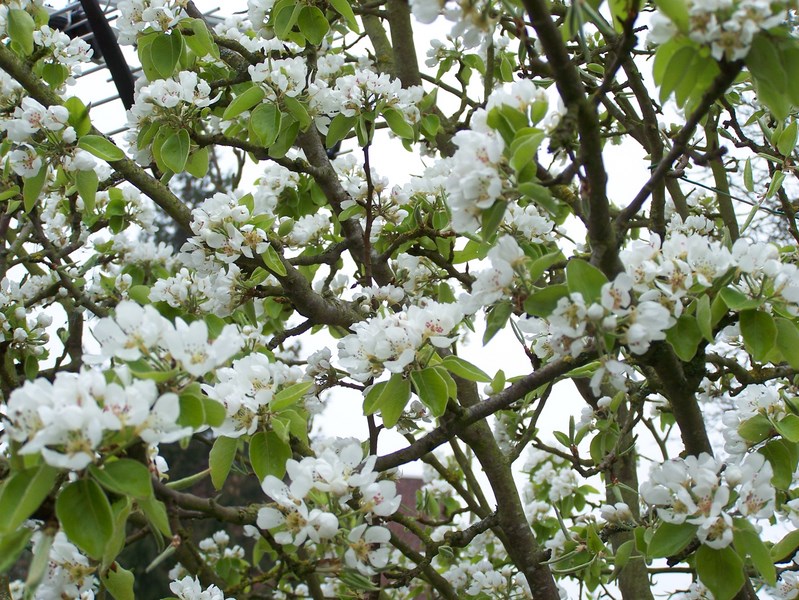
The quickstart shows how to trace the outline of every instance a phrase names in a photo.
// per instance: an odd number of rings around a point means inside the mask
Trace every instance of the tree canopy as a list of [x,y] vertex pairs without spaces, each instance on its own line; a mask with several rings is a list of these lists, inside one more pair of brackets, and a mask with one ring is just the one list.
[[[185,599],[330,598],[616,598],[646,600],[660,594],[716,600],[799,597],[799,566],[799,289],[796,164],[799,53],[794,2],[755,0],[409,0],[254,0],[210,26],[191,0],[123,0],[115,23],[121,44],[132,46],[142,66],[125,134],[106,137],[75,77],[91,66],[92,46],[48,26],[48,11],[39,0],[15,0],[0,6],[0,417],[0,598],[135,598],[151,592],[133,586],[145,569],[130,558],[149,539],[149,566],[168,565],[172,581],[153,596]],[[363,439],[319,435],[326,404],[337,395],[348,400],[339,420],[363,423]],[[412,172],[379,172],[373,165],[389,136],[419,163]],[[415,498],[398,494],[399,468],[420,461],[425,478]],[[193,471],[177,477],[165,458],[188,454]],[[388,452],[380,442],[390,429],[405,436],[405,446]],[[558,409],[567,396],[581,398],[581,415]],[[631,182],[611,196],[608,177]],[[626,149],[624,162],[610,159],[612,144]],[[157,241],[177,230],[178,248]],[[544,427],[545,411],[560,424]]]

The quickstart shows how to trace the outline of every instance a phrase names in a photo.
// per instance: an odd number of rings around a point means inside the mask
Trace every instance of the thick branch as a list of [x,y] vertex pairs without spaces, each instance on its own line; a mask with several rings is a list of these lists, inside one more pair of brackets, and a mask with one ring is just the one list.
[[575,115],[577,128],[580,137],[579,160],[584,170],[583,191],[588,201],[589,213],[587,221],[588,235],[592,253],[592,262],[597,266],[611,279],[623,270],[618,254],[616,234],[612,226],[609,204],[606,193],[607,175],[602,156],[602,140],[596,106],[586,95],[579,71],[571,61],[561,33],[554,23],[546,0],[524,0],[524,5],[552,69],[558,91],[567,109]]

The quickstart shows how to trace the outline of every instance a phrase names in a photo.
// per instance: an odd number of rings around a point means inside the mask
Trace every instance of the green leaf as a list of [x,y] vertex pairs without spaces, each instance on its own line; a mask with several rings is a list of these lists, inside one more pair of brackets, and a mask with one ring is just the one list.
[[100,159],[108,161],[116,161],[124,159],[125,155],[123,151],[109,140],[103,136],[97,135],[84,135],[79,140],[77,146],[82,149],[87,151]]
[[745,583],[742,560],[734,550],[730,547],[714,549],[702,544],[696,552],[696,570],[700,580],[714,595],[715,600],[732,600],[737,593]]
[[125,497],[112,504],[114,531],[111,538],[104,551],[101,567],[103,569],[110,565],[120,553],[125,546],[127,529],[126,526],[133,504],[129,497]]
[[34,46],[33,33],[36,27],[33,17],[27,11],[17,8],[9,8],[7,15],[7,32],[14,46],[20,50],[24,56],[32,54],[34,50]]
[[56,514],[63,530],[69,539],[89,556],[99,560],[103,555],[105,547],[113,533],[113,515],[109,501],[98,484],[94,481],[89,479],[83,479],[68,484],[61,492],[56,501]]
[[648,556],[655,558],[669,557],[675,555],[688,546],[695,537],[698,527],[689,523],[678,524],[680,525],[669,523],[664,521],[660,523],[654,532],[648,546]]
[[10,569],[15,563],[17,559],[25,549],[34,532],[32,529],[22,527],[0,536],[0,573],[4,573]]
[[753,193],[755,191],[753,177],[751,162],[750,158],[747,158],[744,168],[743,179],[745,188],[749,193]]
[[491,207],[482,211],[481,216],[481,236],[483,240],[488,241],[493,237],[502,221],[508,204],[503,200],[497,200]]
[[161,79],[170,79],[172,76],[179,61],[182,48],[182,36],[176,28],[169,34],[159,34],[153,41],[150,48],[152,64]]
[[250,440],[249,453],[250,460],[253,470],[260,481],[264,480],[267,475],[272,475],[280,479],[286,474],[286,461],[292,457],[291,447],[274,432],[257,432]]
[[279,276],[287,276],[287,271],[285,266],[282,262],[276,250],[270,245],[269,245],[264,253],[260,255],[266,267]]
[[758,310],[746,310],[740,313],[740,328],[746,349],[756,361],[764,361],[776,343],[777,333],[776,325],[771,315],[765,312]]
[[449,371],[458,376],[469,381],[482,382],[491,382],[491,377],[473,364],[457,356],[451,355],[443,359],[441,365],[448,369]]
[[351,30],[357,33],[360,31],[357,21],[349,0],[328,0],[330,5],[342,16],[345,18]]
[[185,171],[198,179],[202,179],[208,173],[209,165],[209,152],[208,147],[203,147],[197,149],[189,155],[185,165]]
[[697,57],[697,49],[692,45],[686,45],[676,50],[669,59],[664,71],[659,96],[661,103],[665,102],[672,93],[685,78]]
[[202,399],[205,416],[205,424],[206,424],[212,427],[218,427],[222,425],[227,415],[224,405],[216,400],[203,396]]
[[347,116],[339,112],[332,120],[329,126],[326,138],[326,146],[330,148],[343,139],[349,134],[357,120],[357,116]]
[[0,532],[4,533],[17,529],[25,520],[29,518],[49,495],[57,479],[58,470],[43,463],[38,467],[28,469],[14,473],[7,478],[0,489]]
[[703,295],[697,300],[696,313],[696,320],[701,334],[704,339],[711,343],[714,341],[711,305],[709,296]]
[[770,553],[771,558],[774,563],[789,562],[799,548],[799,529],[787,533],[779,542],[778,542],[771,548]]
[[257,142],[265,147],[271,146],[275,141],[280,132],[282,115],[277,105],[270,102],[259,104],[251,113],[250,118],[250,128],[257,139]]
[[413,140],[415,136],[414,128],[406,121],[404,116],[396,108],[386,108],[381,113],[392,132],[399,137],[404,139]]
[[569,290],[565,284],[555,284],[539,290],[528,296],[523,305],[526,313],[533,316],[544,317],[550,316],[555,309],[559,300],[564,297],[568,296]]
[[297,23],[300,31],[311,44],[316,45],[321,44],[330,28],[329,24],[322,11],[315,6],[306,5],[302,9],[298,18]]
[[510,149],[511,156],[510,160],[510,164],[516,173],[520,172],[526,167],[533,162],[541,142],[545,139],[545,135],[542,131],[531,128],[526,128],[519,131],[512,143]]
[[799,442],[799,416],[792,414],[788,414],[780,420],[774,423],[777,432],[784,438],[794,443]]
[[76,172],[75,177],[75,181],[79,196],[83,199],[84,205],[84,214],[94,212],[96,195],[99,183],[98,177],[96,171],[92,170],[85,170]]
[[303,381],[284,388],[273,397],[270,403],[270,408],[274,411],[278,412],[293,405],[303,397],[315,384],[311,381]]
[[276,36],[280,39],[287,39],[298,19],[303,7],[301,3],[285,3],[282,7],[273,9],[274,19],[273,25]]
[[198,57],[203,57],[210,55],[218,58],[219,54],[218,48],[212,39],[208,28],[202,19],[191,19],[191,26],[193,34],[183,37],[187,44]]
[[165,505],[161,501],[154,498],[138,499],[137,504],[155,529],[167,537],[171,537],[172,534]]
[[689,27],[689,15],[688,6],[685,0],[656,0],[656,4],[659,10],[665,15],[677,26],[678,30],[684,33],[688,31]]
[[732,520],[734,524],[733,539],[735,549],[742,558],[750,557],[754,566],[768,584],[772,587],[776,585],[776,571],[769,550],[753,526],[746,519],[736,518]]
[[761,32],[753,37],[751,48],[745,59],[746,65],[753,78],[758,99],[770,109],[778,119],[782,120],[788,116],[791,105],[788,93],[788,82],[794,78],[788,77],[778,43],[776,38],[772,40],[770,35],[765,32]]
[[40,170],[35,176],[23,179],[23,190],[22,190],[25,212],[28,213],[33,209],[39,199],[40,194],[43,188],[47,178],[48,168],[48,164],[43,161]]
[[410,382],[402,377],[400,373],[394,373],[388,381],[375,383],[365,395],[363,407],[364,415],[371,415],[379,411],[385,427],[390,428],[396,425],[411,395]]
[[446,381],[439,370],[431,366],[420,371],[411,371],[410,378],[414,388],[421,402],[430,409],[432,416],[438,417],[444,414],[449,397],[449,389]]
[[776,340],[776,345],[783,357],[790,365],[794,369],[799,369],[799,331],[793,321],[780,317],[774,319],[777,331]]
[[295,98],[290,96],[283,96],[283,102],[289,112],[298,122],[301,130],[306,130],[312,122],[312,120],[304,104]]
[[796,121],[791,121],[791,123],[783,130],[778,139],[776,145],[778,150],[783,156],[787,156],[791,154],[796,145],[799,132]]
[[188,132],[184,129],[180,129],[167,138],[161,146],[161,155],[163,163],[171,170],[175,173],[180,173],[184,171],[189,153],[191,144]]
[[513,307],[510,302],[506,301],[497,304],[488,312],[486,320],[486,327],[482,341],[485,346],[507,323],[509,318],[513,311]]
[[702,338],[702,334],[694,316],[683,314],[677,321],[675,325],[666,332],[666,339],[673,348],[678,357],[685,362],[690,361],[695,355],[699,344]]
[[135,600],[133,587],[134,583],[134,576],[132,572],[123,568],[117,563],[113,563],[103,574],[101,578],[102,583],[115,600]]
[[260,103],[265,98],[265,92],[259,85],[254,85],[238,95],[226,108],[222,117],[223,120],[230,120]]
[[601,289],[604,284],[608,282],[607,277],[597,268],[584,260],[576,258],[572,258],[567,264],[566,269],[566,280],[569,292],[582,294],[586,304],[589,305],[594,302],[599,301],[601,294]]
[[209,454],[209,465],[211,476],[211,480],[215,489],[220,491],[226,480],[235,458],[238,445],[238,439],[224,436],[220,436],[215,440],[213,445]]
[[726,287],[720,290],[720,296],[729,309],[739,311],[758,307],[762,304],[762,300],[750,298],[735,288]]
[[128,495],[134,498],[147,498],[153,496],[153,490],[150,472],[148,468],[135,460],[123,458],[115,461],[109,461],[101,468],[94,465],[89,466],[89,472],[96,481],[109,491],[122,495]]
[[793,475],[796,469],[799,458],[799,451],[794,443],[781,439],[773,439],[757,451],[764,455],[771,465],[773,470],[772,485],[780,490],[787,490],[792,485]]
[[772,435],[774,427],[769,419],[763,415],[756,415],[741,423],[737,430],[738,434],[745,440],[754,443],[760,443]]
[[41,582],[48,571],[50,565],[49,556],[55,536],[55,532],[50,529],[46,528],[41,531],[42,535],[37,544],[37,551],[31,560],[25,584],[26,589],[31,592],[35,590]]
[[85,136],[91,129],[91,122],[88,109],[82,101],[76,96],[72,96],[64,101],[64,105],[69,111],[68,123],[74,128],[77,136]]

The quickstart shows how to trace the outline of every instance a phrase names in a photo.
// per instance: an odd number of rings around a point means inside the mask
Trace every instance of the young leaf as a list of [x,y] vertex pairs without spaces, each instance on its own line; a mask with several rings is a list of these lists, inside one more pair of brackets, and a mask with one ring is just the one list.
[[6,479],[0,489],[0,506],[4,507],[0,513],[0,532],[6,532],[13,531],[34,513],[51,492],[58,474],[58,470],[43,463],[38,467],[16,472]]
[[597,268],[584,260],[576,258],[572,258],[567,264],[566,271],[566,275],[567,285],[570,293],[580,293],[584,298],[586,305],[599,300],[602,286],[609,281],[607,277]]
[[0,535],[0,573],[4,573],[12,567],[16,563],[17,559],[25,549],[34,532],[32,529],[21,527],[6,534]]
[[24,56],[32,54],[34,49],[33,33],[36,26],[33,17],[26,10],[18,8],[9,8],[7,14],[7,32],[14,46],[18,48]]
[[114,461],[109,461],[101,468],[94,465],[90,466],[89,471],[93,478],[105,488],[110,491],[122,495],[128,495],[134,498],[147,498],[153,495],[151,476],[148,468],[135,460],[122,458]]
[[471,363],[457,356],[451,355],[444,358],[441,364],[454,374],[466,380],[478,382],[490,382],[492,378],[483,371]]
[[162,160],[167,167],[175,173],[179,173],[184,171],[188,157],[191,143],[188,132],[184,129],[180,129],[165,140],[161,147],[161,156]]
[[329,4],[342,16],[344,17],[352,31],[359,33],[360,31],[355,15],[349,0],[329,0]]
[[380,411],[384,427],[391,428],[396,424],[410,397],[411,393],[409,381],[403,378],[401,374],[395,372],[388,381],[374,384],[365,395],[363,409],[366,416]]
[[764,311],[756,310],[744,310],[740,315],[740,328],[746,349],[756,361],[764,361],[774,346],[777,338],[777,328],[774,320],[772,316]]
[[23,188],[22,192],[25,212],[28,213],[33,209],[39,199],[40,194],[47,179],[48,166],[44,161],[39,171],[35,176],[23,179]]
[[487,315],[486,323],[486,327],[482,341],[485,346],[496,334],[500,330],[504,328],[509,318],[513,311],[513,307],[511,303],[506,301],[496,304]]
[[238,439],[224,436],[218,436],[214,443],[209,454],[209,465],[212,483],[216,490],[220,490],[227,478],[235,457],[238,445]]
[[714,549],[702,544],[696,552],[696,570],[700,580],[712,593],[716,600],[732,600],[744,584],[745,580],[743,569],[743,561],[731,547],[719,549]]
[[123,151],[105,137],[98,135],[84,135],[79,140],[77,146],[82,149],[87,151],[100,159],[108,161],[115,161],[124,159],[125,155]]
[[648,545],[648,556],[655,558],[659,558],[672,556],[678,553],[686,547],[695,538],[698,527],[689,523],[677,524],[668,523],[664,521],[659,524],[652,537]]
[[153,41],[150,48],[152,63],[154,67],[161,79],[167,79],[171,78],[179,61],[183,43],[182,36],[179,31],[175,29],[169,34],[161,33]]
[[134,577],[132,572],[121,567],[118,563],[114,563],[104,572],[101,578],[102,583],[115,600],[135,600],[134,589],[133,591]]
[[264,253],[260,255],[266,267],[279,276],[286,276],[287,274],[286,268],[276,250],[270,245],[269,245]]
[[276,140],[281,128],[281,123],[282,115],[277,105],[273,103],[262,103],[255,108],[251,113],[250,118],[250,129],[257,139],[256,141],[265,147],[271,146]]
[[412,126],[407,122],[403,116],[397,109],[391,108],[387,108],[382,111],[382,115],[389,126],[392,132],[401,138],[412,140],[415,134]]
[[259,481],[263,481],[268,474],[281,479],[285,474],[286,468],[286,462],[292,455],[291,449],[287,442],[283,441],[274,431],[259,432],[252,436],[250,441],[249,454],[251,465]]
[[96,195],[99,183],[98,177],[96,171],[91,170],[78,171],[75,175],[75,180],[78,193],[84,203],[84,212],[92,213],[94,210]]
[[410,378],[416,392],[422,403],[430,409],[431,413],[434,417],[438,417],[444,414],[449,397],[449,389],[447,383],[439,370],[433,367],[429,367],[419,371],[411,371]]
[[255,106],[263,100],[265,96],[264,90],[258,85],[254,85],[240,94],[228,105],[223,114],[222,119],[227,120],[232,119]]
[[95,481],[88,479],[81,479],[68,484],[61,492],[56,501],[56,514],[63,530],[69,539],[89,556],[99,560],[103,555],[105,547],[113,533],[113,516],[110,503],[100,487]]
[[321,44],[330,28],[329,24],[322,11],[315,6],[306,5],[302,9],[297,20],[297,24],[302,34],[311,44],[316,45]]
[[209,152],[208,147],[203,147],[197,149],[189,155],[185,165],[185,171],[199,179],[203,178],[208,173],[209,165]]

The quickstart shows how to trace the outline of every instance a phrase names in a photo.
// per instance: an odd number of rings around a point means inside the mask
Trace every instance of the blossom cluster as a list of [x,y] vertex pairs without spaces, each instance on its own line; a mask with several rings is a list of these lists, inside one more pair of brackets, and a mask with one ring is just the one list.
[[439,348],[446,347],[452,343],[452,336],[463,318],[463,313],[457,304],[449,304],[429,301],[421,306],[409,306],[404,310],[382,316],[376,316],[357,323],[352,327],[353,333],[344,337],[338,344],[340,364],[354,379],[365,382],[387,370],[392,373],[401,373],[416,360],[418,351],[428,342]]
[[[517,111],[533,125],[549,129],[558,123],[560,111],[552,111],[547,116],[548,100],[545,91],[530,80],[522,80],[496,90],[488,97],[485,109],[476,110],[472,118],[470,129],[457,132],[452,141],[458,148],[452,157],[441,159],[426,170],[422,178],[413,184],[414,191],[434,194],[439,190],[443,191],[451,213],[451,226],[454,231],[462,233],[474,233],[481,227],[481,217],[484,211],[492,207],[497,200],[508,199],[512,186],[507,163],[506,142],[497,130],[488,124],[488,115],[491,110],[505,107]],[[514,225],[520,231],[546,237],[552,228],[551,222],[533,207],[516,206],[513,212],[505,217],[506,222]]]
[[428,24],[433,23],[442,13],[448,21],[455,23],[448,37],[462,39],[465,47],[470,48],[478,45],[486,35],[490,36],[495,26],[495,18],[492,14],[493,10],[493,3],[489,0],[469,0],[458,2],[450,2],[446,0],[411,0],[410,4],[413,15],[419,22]]
[[[396,482],[386,479],[378,480],[378,473],[374,471],[376,456],[370,455],[365,460],[359,443],[354,440],[340,440],[336,446],[330,446],[318,452],[316,457],[307,457],[298,462],[290,458],[285,465],[291,481],[288,485],[270,474],[262,483],[263,490],[273,500],[272,504],[259,510],[257,520],[258,528],[270,530],[278,544],[300,546],[309,541],[316,544],[331,540],[340,533],[340,521],[330,501],[314,501],[319,492],[338,501],[339,508],[346,514],[356,509],[366,521],[350,529],[346,539],[345,564],[365,575],[371,575],[388,564],[389,550],[385,545],[391,539],[388,528],[372,524],[374,520],[388,517],[398,510],[401,500],[396,491]],[[322,508],[308,507],[315,502]]]
[[[733,61],[745,58],[749,52],[754,37],[758,32],[771,30],[785,22],[790,4],[786,2],[770,2],[766,0],[696,0],[687,2],[688,24],[685,32],[692,41],[704,46],[710,46],[712,56],[718,60],[724,59]],[[653,43],[660,44],[666,42],[679,34],[678,25],[661,12],[656,12],[652,18],[649,40]]]
[[701,543],[717,549],[727,547],[733,540],[733,513],[752,518],[769,518],[774,514],[775,491],[771,481],[773,474],[771,465],[761,453],[748,454],[740,464],[725,464],[703,452],[699,457],[689,456],[684,459],[674,459],[652,467],[648,481],[641,483],[640,492],[642,500],[657,511],[658,515],[663,521],[674,524],[688,523],[697,526],[697,536]]
[[[126,365],[119,365],[107,378],[100,370],[90,369],[75,373],[59,372],[52,382],[44,378],[28,381],[10,394],[3,426],[10,438],[21,443],[20,454],[40,453],[47,463],[60,468],[79,470],[94,462],[105,444],[136,436],[148,443],[173,442],[193,432],[192,427],[179,426],[180,407],[178,394],[172,391],[160,392],[153,379],[136,379]],[[173,325],[150,305],[143,307],[133,302],[125,301],[118,305],[116,316],[101,319],[94,328],[94,334],[101,346],[101,358],[131,361],[147,358],[158,368],[178,368],[195,377],[200,377],[224,364],[241,348],[242,340],[235,325],[227,325],[212,344],[209,339],[207,325],[200,320],[189,324],[178,318]]]
[[253,353],[234,361],[230,367],[221,368],[216,371],[217,382],[213,384],[203,384],[202,389],[209,397],[218,401],[225,406],[227,416],[223,424],[213,428],[216,436],[237,437],[252,434],[269,422],[271,416],[270,403],[278,390],[292,384],[296,383],[304,377],[304,371],[299,367],[286,365],[280,362],[271,362],[265,354]]
[[312,96],[310,105],[313,112],[330,117],[340,114],[351,117],[377,110],[381,111],[387,108],[393,108],[401,112],[407,121],[415,124],[419,119],[420,113],[417,105],[424,93],[421,86],[403,87],[399,79],[391,79],[389,75],[384,73],[379,74],[370,69],[358,69],[353,73],[337,77],[332,87],[325,86],[322,81],[317,81],[317,88]]
[[148,30],[167,32],[179,22],[183,15],[182,3],[178,1],[162,0],[124,0],[118,4],[120,15],[116,23],[119,32],[118,37],[119,43],[131,45],[136,43],[138,35]]

